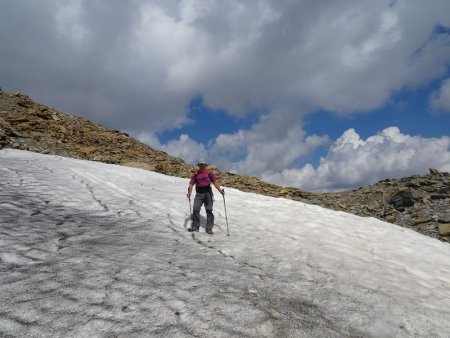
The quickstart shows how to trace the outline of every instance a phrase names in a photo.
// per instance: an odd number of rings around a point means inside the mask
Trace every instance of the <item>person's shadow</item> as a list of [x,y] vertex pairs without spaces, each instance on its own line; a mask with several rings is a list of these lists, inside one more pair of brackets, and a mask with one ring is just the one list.
[[[206,231],[206,217],[201,214],[200,215],[200,227],[205,229]],[[192,215],[188,217],[187,217],[184,222],[184,228],[186,229],[190,228],[191,224]]]

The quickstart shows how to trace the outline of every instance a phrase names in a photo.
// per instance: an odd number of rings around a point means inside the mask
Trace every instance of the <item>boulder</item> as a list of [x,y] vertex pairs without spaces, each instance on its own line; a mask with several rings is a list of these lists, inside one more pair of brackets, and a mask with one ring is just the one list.
[[438,221],[441,223],[450,223],[450,209],[449,211],[445,211],[442,213],[438,215]]
[[425,223],[433,220],[431,216],[427,215],[418,215],[418,216],[414,218],[414,223],[417,224]]
[[18,134],[14,131],[15,130],[10,129],[4,129],[4,134],[5,132],[6,136],[11,137],[15,137],[13,138],[20,137],[22,136]]
[[431,199],[435,200],[438,199],[444,199],[448,197],[450,197],[446,194],[431,194]]
[[50,120],[52,117],[51,113],[46,110],[38,110],[40,111],[32,112],[32,114],[41,119],[46,120]]
[[287,189],[281,189],[278,193],[279,196],[285,196],[289,194],[289,190]]
[[450,234],[450,223],[443,223],[438,225],[438,231],[441,236],[449,236]]
[[407,190],[400,190],[390,199],[389,204],[393,205],[397,210],[402,210],[406,207],[410,207],[414,206],[413,195],[413,193],[409,189]]
[[439,175],[441,172],[438,170],[434,168],[429,168],[429,171],[431,175]]
[[421,186],[419,182],[415,181],[412,181],[405,184],[408,187],[414,188],[416,189],[421,187],[419,186]]

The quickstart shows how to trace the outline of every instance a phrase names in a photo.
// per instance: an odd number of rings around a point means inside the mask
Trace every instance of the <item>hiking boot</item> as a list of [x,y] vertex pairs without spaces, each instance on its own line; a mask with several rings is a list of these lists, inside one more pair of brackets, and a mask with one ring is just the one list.
[[194,229],[196,228],[188,228],[188,230],[187,228],[188,232],[199,232],[199,229],[198,228]]
[[206,232],[209,234],[213,234],[212,228],[208,228],[207,230],[206,228]]

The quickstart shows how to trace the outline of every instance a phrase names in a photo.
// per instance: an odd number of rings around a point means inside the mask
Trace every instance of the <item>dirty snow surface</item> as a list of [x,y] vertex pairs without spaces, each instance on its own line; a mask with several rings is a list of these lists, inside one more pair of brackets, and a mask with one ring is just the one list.
[[227,236],[223,198],[216,193],[214,235],[207,235],[203,229],[193,237],[185,230],[189,225],[189,203],[186,194],[188,180],[132,168],[11,150],[0,150],[0,336],[129,337],[137,336],[196,337],[450,337],[450,246],[406,229],[371,218],[363,218],[298,202],[225,189],[230,236]]

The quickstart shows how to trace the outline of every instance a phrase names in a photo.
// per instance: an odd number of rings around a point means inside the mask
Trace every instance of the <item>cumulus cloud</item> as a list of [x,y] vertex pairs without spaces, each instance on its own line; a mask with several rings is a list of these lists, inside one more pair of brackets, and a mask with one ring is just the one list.
[[195,163],[201,158],[206,158],[207,152],[204,145],[195,141],[191,139],[188,135],[182,134],[178,140],[172,140],[167,143],[160,148],[166,152],[183,159],[190,163]]
[[447,80],[443,82],[439,90],[431,95],[430,100],[430,107],[432,111],[437,112],[443,112],[450,113],[450,79],[447,79]]
[[199,159],[203,158],[207,158],[208,152],[203,144],[195,141],[185,134],[180,135],[179,139],[175,139],[171,140],[165,144],[161,144],[158,139],[158,138],[151,134],[142,133],[138,135],[138,139],[143,142],[155,148],[166,152],[172,156],[180,158],[191,164],[195,164]]
[[259,122],[254,125],[250,130],[241,130],[232,134],[222,134],[217,137],[209,151],[210,157],[215,159],[218,164],[227,169],[243,174],[260,176],[264,173],[279,171],[291,165],[300,158],[308,155],[313,152],[316,148],[329,142],[328,136],[307,135],[302,128],[300,117],[279,110],[276,114],[270,114],[263,116]]
[[274,174],[263,175],[264,179],[279,184],[298,187],[310,191],[324,191],[349,189],[375,182],[381,179],[387,178],[400,177],[417,174],[425,174],[430,167],[434,167],[443,171],[450,171],[450,137],[445,136],[438,138],[427,138],[402,134],[397,127],[390,127],[363,141],[354,129],[347,130],[331,146],[327,155],[321,159],[317,169],[309,164],[299,169],[286,169]]

